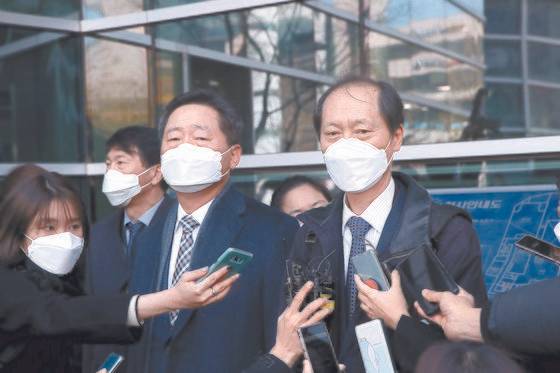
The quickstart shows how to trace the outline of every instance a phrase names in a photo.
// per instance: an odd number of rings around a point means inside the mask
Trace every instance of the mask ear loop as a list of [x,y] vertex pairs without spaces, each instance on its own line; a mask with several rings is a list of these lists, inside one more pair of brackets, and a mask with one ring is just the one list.
[[[219,155],[222,157],[223,157],[223,155],[229,152],[235,145],[236,144],[232,145],[231,145],[228,149]],[[221,174],[220,179],[223,178],[223,177],[231,172],[231,168],[229,169],[225,172],[226,173]]]
[[[139,182],[140,175],[141,176],[150,170],[157,166],[158,165],[154,165],[150,167],[139,174],[137,175],[138,179]],[[149,182],[144,185],[140,185],[141,190],[145,187],[149,185],[152,182]]]

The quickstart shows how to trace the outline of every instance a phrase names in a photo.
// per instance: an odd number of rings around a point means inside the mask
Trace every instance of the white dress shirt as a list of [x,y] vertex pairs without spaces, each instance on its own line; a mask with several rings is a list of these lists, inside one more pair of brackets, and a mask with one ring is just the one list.
[[392,207],[395,190],[395,184],[392,177],[387,187],[367,208],[361,215],[357,215],[348,207],[345,195],[344,199],[342,224],[345,277],[346,279],[352,241],[352,236],[350,228],[345,225],[352,216],[358,216],[362,218],[373,227],[368,231],[365,238],[366,244],[366,250],[376,250],[379,240],[387,219]]
[[[168,279],[168,287],[171,287],[173,277],[177,260],[181,238],[183,230],[181,225],[179,223],[182,218],[188,214],[183,209],[179,203],[178,208],[177,217],[173,239],[169,266]],[[193,248],[196,243],[197,236],[203,221],[208,212],[210,206],[213,200],[210,201],[196,210],[190,215],[200,224],[193,231]]]

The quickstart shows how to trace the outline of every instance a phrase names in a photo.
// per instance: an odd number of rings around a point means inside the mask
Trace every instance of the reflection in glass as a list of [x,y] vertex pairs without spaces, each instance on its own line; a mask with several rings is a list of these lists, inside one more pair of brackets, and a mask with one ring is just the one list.
[[318,150],[317,138],[312,122],[314,105],[320,94],[317,86],[313,83],[266,73],[252,72],[253,88],[253,104],[254,150],[256,154],[281,152]]
[[487,39],[485,42],[485,54],[487,67],[486,72],[486,76],[512,77],[517,78],[521,77],[521,66],[520,45],[520,41],[495,40]]
[[542,43],[530,42],[528,46],[529,71],[529,75],[531,79],[541,80],[547,82],[553,82],[560,83],[560,46],[556,45],[551,45]]
[[560,2],[557,0],[532,0],[527,2],[528,10],[529,34],[554,38],[560,38],[560,25],[558,21],[560,18]]
[[0,3],[0,10],[35,15],[67,18],[70,19],[79,19],[80,15],[80,0],[49,0],[51,1],[43,0],[2,0]]
[[482,62],[482,48],[483,26],[481,21],[445,0],[396,0],[384,2],[368,0],[369,19],[379,24],[385,25],[395,29],[402,33],[421,40],[426,43],[442,47],[472,59],[478,62]]
[[87,37],[85,41],[86,96],[87,100],[87,116],[92,129],[93,157],[95,161],[103,161],[105,157],[105,141],[119,128],[132,125],[145,125],[151,122],[150,111],[147,52],[145,48],[122,43]]
[[142,11],[144,0],[81,0],[83,4],[84,16],[85,19],[92,19],[120,15]]
[[522,86],[515,84],[503,84],[489,83],[487,87],[489,94],[484,110],[485,115],[489,118],[499,121],[501,130],[505,134],[509,137],[514,136],[525,135],[525,127]]
[[471,66],[430,51],[424,50],[417,46],[380,34],[371,32],[368,38],[371,64],[374,78],[390,81],[400,93],[412,94],[453,107],[470,111],[477,89],[482,86],[482,71]]
[[521,30],[521,0],[484,0],[485,15],[486,17],[485,29],[486,33],[499,34],[520,34]]
[[529,90],[531,110],[531,117],[532,121],[531,126],[531,132],[537,135],[560,135],[560,89],[531,86]]
[[468,118],[456,115],[451,113],[420,105],[409,103],[405,103],[404,145],[435,143],[459,141],[468,122]]
[[169,40],[188,45],[194,45],[263,62],[295,67],[309,71],[333,74],[339,74],[350,71],[358,65],[358,54],[356,38],[357,26],[314,11],[298,3],[292,3],[284,5],[254,9],[247,11],[235,12],[187,20],[168,22],[155,26],[155,35],[157,39]]
[[[83,78],[81,46],[80,38],[69,37],[55,42],[40,45],[19,53],[4,55],[0,60],[0,162],[78,162],[84,160],[82,147],[83,141]],[[14,35],[9,28],[0,28],[0,36]]]

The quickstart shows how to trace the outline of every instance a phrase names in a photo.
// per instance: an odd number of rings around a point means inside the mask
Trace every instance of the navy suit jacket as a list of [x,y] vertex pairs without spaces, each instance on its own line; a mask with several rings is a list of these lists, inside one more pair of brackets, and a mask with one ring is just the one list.
[[[161,252],[160,245],[164,223],[170,207],[174,205],[174,199],[166,196],[158,208],[149,225],[139,232],[133,243],[131,259],[126,256],[122,225],[124,213],[122,209],[95,224],[92,229],[90,245],[87,250],[86,265],[86,290],[89,294],[98,295],[113,295],[125,293],[134,294],[148,293],[153,287],[160,260]],[[92,346],[85,346],[83,355],[84,371],[96,371],[110,352],[117,352],[125,356],[125,362],[118,370],[124,372],[136,372],[144,366],[144,337],[137,345],[131,346],[104,345]]]
[[[223,191],[214,200],[199,230],[195,244],[190,269],[196,269],[211,265],[227,248],[233,247],[254,253],[253,259],[224,300],[199,309],[181,311],[175,325],[171,328],[168,314],[158,317],[148,332],[151,336],[149,372],[197,372],[240,372],[250,366],[258,357],[269,350],[275,342],[277,319],[285,303],[284,290],[286,255],[298,225],[295,219],[243,195],[228,183]],[[177,214],[177,203],[171,208],[165,224],[162,246],[163,253],[158,275],[157,290],[167,288],[170,255]]]
[[[433,248],[441,261],[460,286],[473,295],[478,306],[484,304],[487,299],[482,273],[481,254],[479,242],[471,222],[456,209],[447,218],[441,228],[435,231],[432,222],[435,212],[447,209],[434,203],[428,193],[409,176],[394,171],[396,190],[392,208],[377,246],[377,253],[381,261],[388,261],[391,270],[393,263],[407,253],[421,246]],[[327,320],[334,346],[340,362],[346,365],[348,371],[353,373],[365,372],[354,328],[354,326],[369,320],[359,307],[355,317],[350,323],[347,319],[349,299],[347,294],[343,248],[342,220],[344,197],[340,196],[327,206],[307,212],[297,217],[304,223],[296,235],[290,257],[294,261],[301,264],[315,263],[328,256],[324,266],[328,263],[334,284],[335,300],[335,311]],[[401,371],[413,370],[420,351],[416,350],[415,341],[407,336],[402,336],[398,327],[396,333],[391,333],[394,356]],[[308,237],[312,231],[317,240],[314,245],[309,244]]]

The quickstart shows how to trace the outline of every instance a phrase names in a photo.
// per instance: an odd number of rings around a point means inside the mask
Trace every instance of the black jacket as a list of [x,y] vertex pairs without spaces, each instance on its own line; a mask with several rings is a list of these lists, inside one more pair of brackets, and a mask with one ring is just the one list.
[[[60,366],[65,366],[65,355],[57,355],[64,352],[68,342],[117,343],[131,343],[139,337],[140,329],[130,329],[126,325],[130,296],[98,297],[71,297],[54,290],[43,288],[29,271],[20,272],[0,266],[0,358],[6,361],[0,371],[5,372],[15,371],[28,373],[43,372],[60,372]],[[46,361],[40,361],[44,357]]]
[[[132,254],[129,259],[125,253],[125,244],[123,238],[123,224],[124,210],[122,209],[102,220],[93,226],[90,237],[91,237],[87,252],[86,269],[86,292],[90,295],[104,296],[122,294],[143,294],[150,291],[155,278],[161,254],[160,244],[164,222],[170,207],[174,204],[174,200],[166,195],[155,213],[149,225],[140,232],[132,244]],[[110,352],[114,352],[123,356],[125,360],[119,367],[119,373],[136,373],[141,371],[145,365],[146,333],[141,340],[133,345],[119,346],[113,344],[95,345],[85,345],[83,349],[83,366],[84,372],[94,372],[102,363]],[[149,327],[149,319],[144,326]]]
[[529,364],[536,371],[534,363],[554,363],[556,368],[560,368],[560,277],[512,289],[507,292],[496,295],[490,304],[482,308],[481,317],[481,332],[485,341],[514,352],[524,355],[530,354],[533,358]]
[[[409,176],[395,172],[393,176],[396,188],[393,206],[386,223],[377,248],[379,259],[386,262],[391,270],[402,255],[420,247],[434,250],[441,261],[460,286],[464,288],[474,296],[478,305],[485,304],[487,299],[482,271],[481,254],[479,242],[469,217],[463,210],[450,206],[444,206],[434,203],[425,189],[420,186]],[[290,258],[293,262],[306,265],[317,263],[331,254],[321,267],[328,267],[334,287],[335,311],[327,322],[339,361],[347,366],[348,370],[354,373],[364,371],[354,329],[355,325],[367,321],[367,316],[359,310],[359,315],[353,320],[352,325],[346,325],[346,300],[343,251],[342,226],[343,197],[341,196],[326,207],[312,210],[297,217],[304,223],[296,236]],[[414,336],[408,335],[409,328],[398,328],[391,336],[394,357],[401,371],[412,371],[422,350],[413,342]],[[430,326],[437,333],[441,333],[434,326]]]

